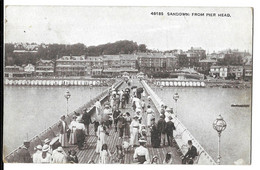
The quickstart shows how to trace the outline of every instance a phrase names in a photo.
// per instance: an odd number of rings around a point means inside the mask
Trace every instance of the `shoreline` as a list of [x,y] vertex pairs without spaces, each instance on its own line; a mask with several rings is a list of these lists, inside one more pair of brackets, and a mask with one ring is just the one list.
[[31,78],[5,78],[4,81],[4,85],[11,86],[109,86],[113,84],[116,80],[117,79],[103,78],[80,78],[76,77],[68,78],[59,78],[51,77],[38,78],[35,77]]

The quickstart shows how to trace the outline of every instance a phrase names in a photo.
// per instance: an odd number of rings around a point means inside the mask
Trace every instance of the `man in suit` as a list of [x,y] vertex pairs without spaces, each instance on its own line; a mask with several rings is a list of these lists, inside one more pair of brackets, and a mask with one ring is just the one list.
[[169,121],[167,122],[166,123],[166,130],[165,130],[167,135],[168,145],[171,146],[172,146],[173,134],[173,130],[175,130],[176,129],[173,122],[172,121],[171,122],[172,118],[171,116],[168,117]]
[[125,118],[124,118],[122,113],[120,113],[120,115],[118,117],[118,124],[119,134],[119,138],[120,140],[123,136],[123,134],[125,126]]
[[84,111],[83,117],[82,115],[83,124],[85,125],[86,131],[86,135],[89,135],[89,127],[90,123],[92,123],[91,119],[91,115],[87,110],[86,108]]
[[116,109],[113,113],[114,124],[115,128],[115,132],[117,132],[117,127],[119,115],[121,114],[121,111],[118,109]]
[[165,133],[166,127],[166,122],[163,115],[160,115],[160,118],[157,124],[157,126],[159,134],[160,141],[162,141],[163,146],[165,146],[166,132]]
[[192,145],[192,141],[190,140],[188,140],[188,151],[184,156],[182,160],[182,164],[193,164],[193,160],[197,155],[197,149],[196,147]]

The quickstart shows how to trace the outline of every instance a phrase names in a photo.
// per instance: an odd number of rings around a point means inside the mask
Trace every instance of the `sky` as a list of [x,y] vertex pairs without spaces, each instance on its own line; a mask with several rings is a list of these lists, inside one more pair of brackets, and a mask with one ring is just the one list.
[[[229,48],[252,52],[252,12],[250,8],[213,8],[155,7],[86,7],[38,6],[7,6],[5,16],[6,21],[5,26],[5,42],[16,42],[57,43],[66,44],[83,43],[87,46],[111,43],[120,40],[132,40],[140,44],[146,44],[149,49],[162,50],[182,49],[186,50],[192,47],[202,47],[208,52],[218,51]],[[179,13],[189,13],[191,16],[168,16],[166,12]],[[216,13],[216,17],[208,17],[205,13]],[[151,12],[163,12],[164,15],[151,15]],[[217,17],[218,14],[228,14],[232,17]],[[204,16],[192,16],[192,13],[204,13]]]

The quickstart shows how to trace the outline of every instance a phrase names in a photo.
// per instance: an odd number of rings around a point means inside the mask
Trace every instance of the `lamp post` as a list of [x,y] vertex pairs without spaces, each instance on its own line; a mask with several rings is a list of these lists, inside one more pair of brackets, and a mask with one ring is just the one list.
[[177,102],[179,98],[179,96],[177,92],[173,95],[173,98],[175,102],[176,109],[175,114],[176,112],[176,118],[177,116]]
[[67,102],[67,116],[68,114],[68,101],[71,95],[68,89],[67,90],[65,93],[64,97],[66,98]]
[[220,114],[215,121],[213,123],[213,127],[218,133],[218,153],[217,160],[217,164],[220,165],[220,158],[221,160],[220,151],[220,139],[222,131],[224,131],[225,130],[227,125],[222,116]]

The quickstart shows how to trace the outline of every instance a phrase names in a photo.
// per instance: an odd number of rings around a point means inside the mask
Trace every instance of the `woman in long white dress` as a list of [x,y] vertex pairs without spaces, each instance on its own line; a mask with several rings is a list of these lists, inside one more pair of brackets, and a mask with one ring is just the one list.
[[147,107],[146,114],[147,112],[147,127],[149,128],[151,125],[151,118],[155,117],[154,116],[154,111],[149,104]]
[[77,118],[74,114],[73,119],[69,126],[70,132],[69,144],[72,144],[73,145],[77,143],[76,132],[77,127],[77,123],[76,118]]
[[133,117],[133,120],[130,125],[130,131],[131,135],[130,140],[130,145],[134,146],[139,144],[138,139],[138,135],[140,124],[138,120],[139,117],[136,115]]
[[104,143],[105,144],[106,142],[106,132],[107,134],[106,129],[106,125],[105,127],[104,122],[100,122],[102,123],[98,126],[97,133],[98,141],[97,139],[96,153],[100,153],[101,150]]
[[102,108],[101,103],[98,98],[95,104],[96,110],[96,114],[99,115],[101,111],[101,106]]

